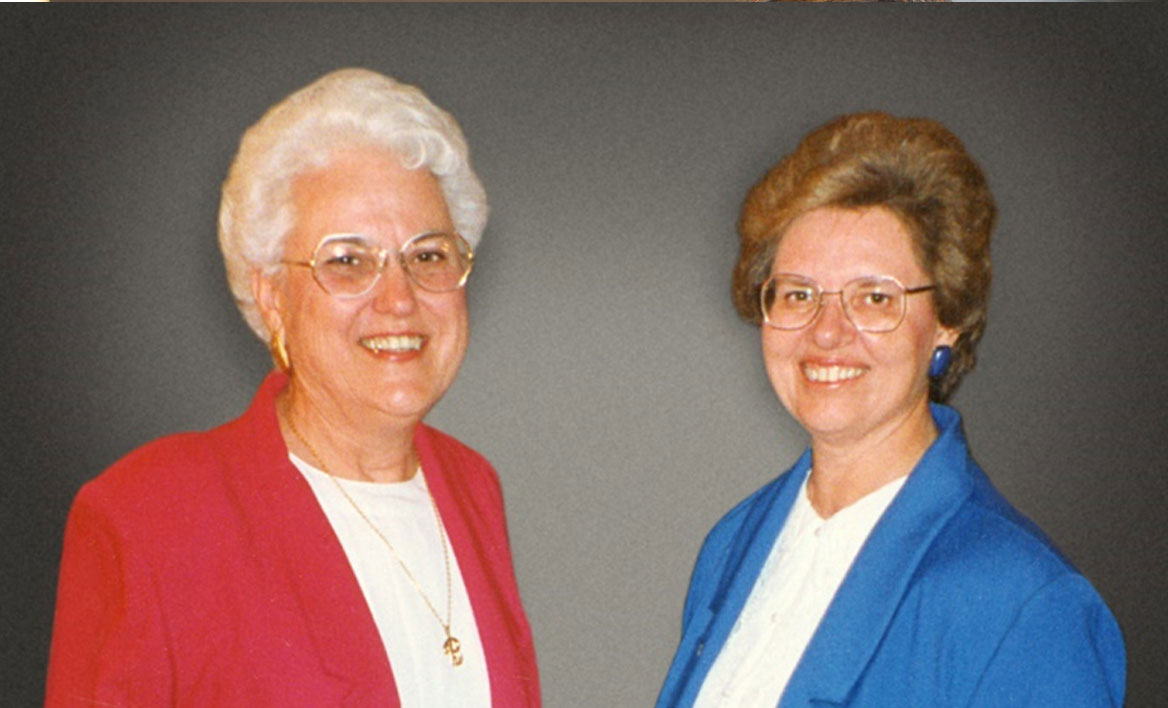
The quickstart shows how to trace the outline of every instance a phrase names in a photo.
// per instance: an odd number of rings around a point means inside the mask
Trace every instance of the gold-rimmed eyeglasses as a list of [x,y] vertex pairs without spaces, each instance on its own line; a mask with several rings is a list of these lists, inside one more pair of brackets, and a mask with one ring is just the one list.
[[282,260],[282,264],[310,267],[317,283],[329,294],[339,298],[355,298],[367,294],[379,280],[392,255],[396,253],[398,262],[411,281],[422,289],[432,292],[451,292],[463,287],[473,267],[474,253],[469,244],[458,234],[442,232],[423,232],[412,237],[399,249],[380,248],[364,235],[352,233],[329,234],[322,238],[309,261]]
[[890,332],[899,327],[906,314],[908,296],[936,289],[935,283],[906,289],[896,278],[889,276],[864,277],[850,281],[837,291],[825,291],[814,280],[796,274],[781,273],[770,276],[760,289],[760,301],[765,324],[779,330],[797,330],[807,326],[815,320],[823,305],[824,296],[839,295],[845,316],[860,331],[875,333]]

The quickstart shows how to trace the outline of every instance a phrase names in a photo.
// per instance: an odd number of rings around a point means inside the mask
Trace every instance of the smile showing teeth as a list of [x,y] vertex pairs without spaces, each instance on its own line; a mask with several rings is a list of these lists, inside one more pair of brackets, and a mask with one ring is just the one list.
[[802,370],[807,379],[814,382],[834,383],[854,379],[866,373],[866,368],[840,366],[836,365],[823,367],[803,363]]
[[360,344],[369,350],[379,353],[383,352],[396,353],[419,351],[424,343],[424,338],[419,335],[397,335],[393,336],[382,336],[361,338]]

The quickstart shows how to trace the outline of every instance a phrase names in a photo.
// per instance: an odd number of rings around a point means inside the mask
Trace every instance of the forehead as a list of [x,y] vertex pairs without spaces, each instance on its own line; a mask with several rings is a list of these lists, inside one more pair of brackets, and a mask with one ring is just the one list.
[[909,286],[915,285],[925,275],[915,256],[911,236],[899,218],[891,211],[882,207],[869,207],[854,209],[828,207],[813,210],[799,216],[786,228],[778,245],[772,267],[773,272],[793,273],[813,278],[826,287],[837,287],[855,278],[877,275],[891,275]]
[[307,171],[294,179],[290,188],[295,221],[290,241],[306,239],[313,242],[330,233],[353,232],[365,234],[372,241],[400,243],[423,230],[452,230],[453,224],[439,182],[428,169],[406,169],[395,154],[383,150],[341,151],[324,166]]

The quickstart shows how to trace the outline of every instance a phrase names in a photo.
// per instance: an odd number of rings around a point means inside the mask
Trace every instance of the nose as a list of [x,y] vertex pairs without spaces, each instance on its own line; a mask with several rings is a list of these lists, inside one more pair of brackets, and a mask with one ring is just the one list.
[[400,316],[408,315],[416,308],[417,304],[415,286],[397,259],[391,257],[386,263],[377,282],[374,286],[373,297],[373,307],[378,312]]
[[811,333],[817,345],[823,349],[832,349],[850,343],[856,335],[857,330],[844,311],[842,301],[838,293],[832,293],[824,296],[820,309],[811,325]]

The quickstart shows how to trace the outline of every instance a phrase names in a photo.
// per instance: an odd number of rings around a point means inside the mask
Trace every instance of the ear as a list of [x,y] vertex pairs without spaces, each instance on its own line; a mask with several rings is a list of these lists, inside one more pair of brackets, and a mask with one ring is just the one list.
[[942,345],[952,347],[959,337],[961,333],[958,329],[943,326],[939,326],[935,338],[934,347]]
[[281,330],[284,326],[282,313],[284,300],[283,296],[282,279],[278,273],[270,273],[266,274],[259,268],[253,268],[251,272],[250,284],[253,297],[262,318],[270,334]]

